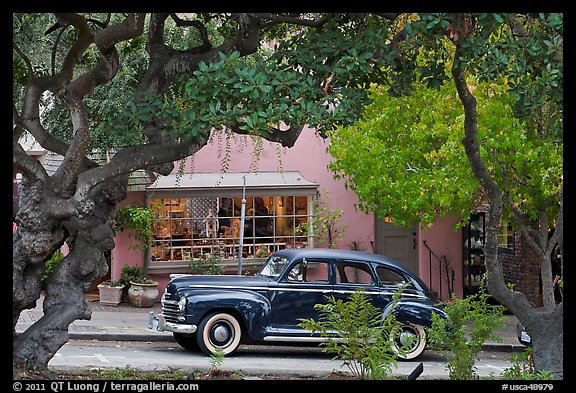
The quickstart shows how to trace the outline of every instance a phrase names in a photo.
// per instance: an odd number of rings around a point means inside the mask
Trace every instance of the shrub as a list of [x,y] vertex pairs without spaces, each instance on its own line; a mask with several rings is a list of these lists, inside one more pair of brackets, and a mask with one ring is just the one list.
[[459,300],[453,295],[443,309],[450,318],[444,319],[434,312],[432,316],[433,325],[429,330],[430,339],[446,358],[450,380],[459,380],[478,379],[475,370],[475,362],[478,358],[478,354],[482,349],[484,342],[490,338],[498,342],[501,338],[491,333],[493,329],[503,327],[506,319],[503,315],[504,308],[500,306],[492,306],[487,303],[488,296],[482,284],[478,293]]
[[554,375],[548,371],[542,370],[536,372],[534,367],[532,355],[532,347],[528,347],[521,353],[514,353],[512,356],[512,360],[515,364],[511,367],[506,369],[502,374],[502,379],[511,380],[554,380]]
[[121,271],[119,280],[127,289],[130,285],[130,281],[138,282],[143,276],[143,272],[138,266],[134,266],[124,265]]
[[219,275],[223,274],[225,270],[223,266],[219,265],[220,259],[217,255],[211,255],[206,259],[190,260],[189,266],[191,270],[191,274],[198,275]]
[[[373,306],[368,295],[363,288],[358,288],[350,297],[348,301],[328,297],[328,303],[314,305],[320,312],[320,320],[302,319],[298,326],[313,332],[319,332],[322,337],[327,337],[328,341],[321,343],[324,352],[336,354],[334,359],[340,359],[357,379],[385,379],[396,364],[397,355],[392,349],[393,342],[389,339],[395,323],[395,318],[391,312],[383,319],[381,310]],[[399,298],[400,290],[393,300],[395,306]]]

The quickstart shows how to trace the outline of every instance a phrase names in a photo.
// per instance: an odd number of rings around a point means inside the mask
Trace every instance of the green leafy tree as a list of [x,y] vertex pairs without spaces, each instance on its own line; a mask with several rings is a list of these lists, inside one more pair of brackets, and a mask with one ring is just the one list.
[[[18,202],[13,205],[13,221],[18,225],[13,241],[13,377],[26,367],[50,376],[48,361],[68,339],[68,326],[77,319],[89,319],[92,311],[83,296],[89,285],[107,272],[105,253],[114,247],[113,217],[117,204],[126,198],[129,173],[141,169],[167,176],[177,162],[193,155],[204,146],[215,132],[257,136],[291,148],[305,125],[314,127],[321,133],[337,124],[351,124],[367,101],[368,83],[388,78],[374,61],[375,51],[389,52],[389,44],[375,31],[394,33],[396,15],[342,14],[222,13],[151,13],[35,14],[13,13],[13,167],[22,174]],[[70,251],[54,269],[45,287],[44,317],[19,336],[14,331],[21,312],[35,304],[43,287],[42,276],[47,260],[66,242]],[[42,148],[65,158],[51,174],[36,159],[28,155],[17,141],[24,137],[34,139]]]
[[[408,226],[415,221],[430,225],[441,215],[452,214],[461,218],[461,225],[466,223],[472,210],[485,201],[483,188],[474,176],[462,144],[464,115],[453,82],[443,84],[437,91],[422,84],[416,86],[410,95],[395,97],[382,87],[373,87],[371,91],[372,104],[366,107],[363,119],[353,126],[336,128],[328,133],[332,140],[328,148],[335,160],[328,165],[336,177],[344,179],[346,185],[360,197],[360,210],[391,218],[397,225]],[[488,173],[506,186],[515,207],[521,207],[532,219],[538,216],[541,201],[552,198],[559,192],[562,182],[563,147],[554,140],[542,140],[538,134],[527,129],[527,124],[514,116],[514,98],[507,93],[508,87],[505,83],[499,85],[480,82],[473,87],[479,104],[478,117],[481,156],[486,160]],[[513,212],[509,208],[508,217]]]
[[[403,30],[412,46],[405,48],[417,66],[411,87],[399,92],[386,86],[372,90],[374,103],[365,110],[364,118],[352,127],[339,128],[332,133],[331,152],[340,162],[332,167],[361,198],[360,208],[390,217],[400,225],[416,220],[427,224],[443,214],[457,214],[466,222],[470,209],[483,200],[489,204],[485,253],[487,268],[487,287],[491,295],[515,314],[529,331],[534,343],[534,363],[537,370],[549,370],[559,379],[563,374],[563,304],[554,303],[550,258],[556,244],[563,245],[563,149],[562,138],[563,116],[563,14],[438,14],[417,15],[407,20]],[[525,295],[507,287],[498,258],[498,226],[502,218],[510,219],[541,261],[541,277],[544,305],[533,304]],[[425,90],[422,84],[438,89],[435,93]],[[370,157],[369,165],[361,158],[363,154]],[[460,157],[462,153],[468,164],[466,169]],[[447,88],[453,83],[457,96]],[[433,53],[438,60],[435,65],[430,59]],[[450,78],[453,82],[442,87]]]

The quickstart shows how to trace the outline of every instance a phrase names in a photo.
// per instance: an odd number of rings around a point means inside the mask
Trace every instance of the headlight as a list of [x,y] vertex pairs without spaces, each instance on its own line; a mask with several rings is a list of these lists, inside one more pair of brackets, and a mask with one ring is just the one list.
[[178,304],[178,321],[183,322],[186,320],[186,313],[187,297],[183,296],[179,299]]
[[187,298],[184,296],[182,296],[179,301],[178,304],[179,313],[183,315],[186,309],[187,302]]

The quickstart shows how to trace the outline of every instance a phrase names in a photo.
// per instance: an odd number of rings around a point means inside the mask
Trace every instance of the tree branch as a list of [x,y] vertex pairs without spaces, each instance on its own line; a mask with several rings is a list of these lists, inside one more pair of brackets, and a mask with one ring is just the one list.
[[487,222],[485,251],[487,271],[487,286],[490,293],[501,303],[513,311],[527,313],[532,307],[523,293],[510,290],[505,284],[502,268],[498,261],[498,228],[502,215],[502,202],[503,194],[501,190],[491,177],[484,164],[480,154],[477,132],[476,100],[470,91],[465,78],[464,67],[461,58],[461,41],[455,42],[456,48],[452,68],[452,72],[458,95],[464,108],[464,127],[465,135],[463,139],[464,148],[474,175],[488,194],[489,206],[489,213]]
[[259,14],[254,14],[262,20],[262,27],[267,28],[277,24],[284,23],[316,28],[321,27],[332,17],[329,15],[324,15],[318,18],[314,19],[308,19],[300,17],[286,15],[266,13],[257,13]]
[[[291,127],[285,130],[274,128],[270,134],[261,137],[271,142],[275,142],[279,143],[284,147],[293,147],[296,141],[303,130],[304,126],[300,127]],[[245,135],[251,134],[250,132],[239,128],[239,126],[236,125],[227,127],[236,134]]]

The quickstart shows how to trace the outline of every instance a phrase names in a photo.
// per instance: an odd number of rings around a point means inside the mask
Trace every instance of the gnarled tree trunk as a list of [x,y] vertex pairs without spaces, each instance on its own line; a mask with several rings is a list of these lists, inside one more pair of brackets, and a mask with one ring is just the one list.
[[[65,213],[47,209],[55,214],[45,214],[43,207],[45,200],[44,185],[39,181],[29,184],[25,177],[21,189],[21,209],[17,219],[19,225],[14,237],[13,286],[13,375],[16,379],[20,373],[31,367],[49,377],[47,364],[53,356],[69,339],[68,326],[77,319],[91,319],[91,308],[85,299],[84,294],[94,281],[106,274],[108,268],[104,253],[114,247],[114,242],[111,221],[117,203],[126,197],[126,175],[118,179],[111,180],[96,187],[91,194],[90,203],[85,204],[86,208],[79,216],[68,217]],[[22,311],[34,307],[41,294],[40,288],[44,288],[43,316],[20,335],[16,335],[15,326]],[[45,262],[66,240],[70,251],[55,267],[45,282],[41,285]]]

